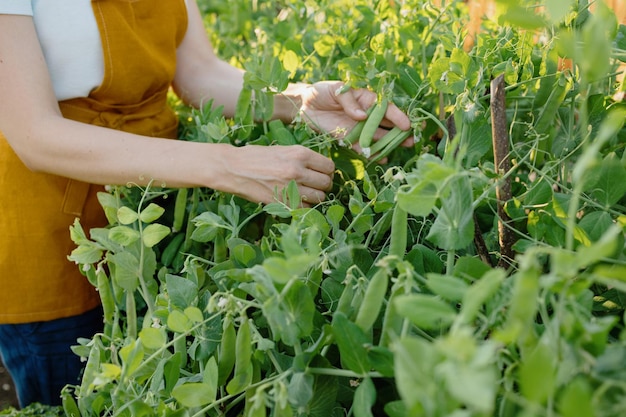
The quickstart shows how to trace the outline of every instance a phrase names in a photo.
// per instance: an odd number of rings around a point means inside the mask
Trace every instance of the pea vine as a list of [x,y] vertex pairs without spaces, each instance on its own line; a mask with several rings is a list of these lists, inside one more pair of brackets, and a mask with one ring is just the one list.
[[[302,144],[333,158],[337,167],[331,198],[313,208],[302,208],[295,183],[278,194],[275,203],[261,206],[215,190],[120,186],[98,196],[111,225],[85,232],[77,221],[70,231],[77,247],[70,257],[100,291],[104,309],[105,331],[73,348],[87,360],[82,383],[63,392],[65,413],[77,416],[453,416],[457,417],[516,416],[621,416],[626,410],[626,383],[623,323],[626,268],[624,253],[624,147],[626,110],[617,66],[623,58],[625,31],[608,8],[598,3],[592,14],[586,1],[551,1],[539,12],[534,1],[500,2],[498,21],[486,21],[471,48],[465,43],[466,3],[453,1],[438,7],[427,1],[290,2],[273,1],[253,3],[200,1],[217,50],[249,71],[234,119],[226,118],[212,102],[197,111],[178,105],[182,140],[216,143],[276,145]],[[321,134],[300,122],[289,125],[270,120],[272,96],[284,90],[288,81],[314,81],[341,78],[348,86],[370,88],[409,113],[416,142],[411,148],[375,148],[386,154],[374,162],[327,134]],[[506,166],[495,148],[504,141]]]

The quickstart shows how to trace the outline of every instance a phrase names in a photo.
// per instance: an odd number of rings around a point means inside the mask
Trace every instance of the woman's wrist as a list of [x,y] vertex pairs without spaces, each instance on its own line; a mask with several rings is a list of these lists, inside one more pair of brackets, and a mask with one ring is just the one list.
[[303,90],[309,88],[310,84],[300,83],[293,83],[288,86],[286,90],[279,94],[275,95],[274,102],[274,109],[273,118],[281,120],[286,123],[291,123],[298,119],[300,115],[301,109],[303,102]]

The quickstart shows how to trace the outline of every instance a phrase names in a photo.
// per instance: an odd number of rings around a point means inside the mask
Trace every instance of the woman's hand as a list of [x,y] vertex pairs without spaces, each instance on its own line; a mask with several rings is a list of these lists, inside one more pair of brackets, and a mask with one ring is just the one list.
[[[343,83],[338,81],[324,81],[303,87],[301,93],[301,111],[305,120],[315,129],[333,134],[340,138],[352,129],[357,122],[367,118],[366,112],[375,102],[378,96],[374,92],[364,89],[350,89],[340,94]],[[380,138],[394,125],[406,131],[411,128],[411,123],[407,115],[391,102],[380,127],[373,136],[375,140]],[[413,138],[409,137],[402,145],[409,146],[413,144]],[[358,142],[352,146],[358,151]]]
[[241,147],[227,147],[224,154],[222,171],[219,176],[224,183],[216,185],[216,188],[233,193],[253,202],[269,203],[277,201],[276,196],[280,197],[283,191],[293,179],[296,183],[302,200],[302,206],[308,207],[325,200],[327,191],[331,188],[335,166],[332,160],[318,153],[300,145],[286,146],[265,146],[249,145]]

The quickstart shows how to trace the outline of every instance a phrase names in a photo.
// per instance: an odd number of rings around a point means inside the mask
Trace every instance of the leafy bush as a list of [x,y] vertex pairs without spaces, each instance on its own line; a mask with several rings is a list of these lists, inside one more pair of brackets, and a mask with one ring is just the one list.
[[62,407],[57,407],[49,406],[37,403],[34,403],[24,408],[19,410],[12,407],[2,410],[0,410],[0,416],[13,417],[26,417],[30,416],[47,417],[60,417],[65,415],[64,411]]
[[[439,8],[424,0],[300,2],[200,2],[220,54],[247,69],[246,87],[234,118],[228,119],[211,103],[197,111],[180,106],[182,140],[235,144],[302,144],[334,158],[338,169],[331,198],[314,208],[300,208],[298,190],[292,183],[272,205],[260,206],[214,190],[116,187],[99,197],[111,226],[84,232],[78,222],[70,230],[78,248],[70,255],[100,292],[105,310],[105,331],[74,349],[88,360],[82,383],[64,396],[67,415],[164,416],[457,416],[622,416],[626,410],[626,385],[623,316],[624,279],[625,107],[616,97],[621,88],[613,69],[623,55],[625,30],[601,4],[592,15],[586,2],[549,2],[545,12],[536,12],[533,2],[503,2],[498,24],[487,24],[471,50],[464,50],[465,3],[452,1]],[[287,127],[278,122],[246,123],[252,112],[262,119],[271,113],[271,96],[283,90],[288,80],[314,81],[332,78],[344,79],[350,86],[371,88],[394,101],[410,115],[417,140],[413,148],[394,150],[383,164],[372,163],[331,137],[299,123]],[[507,169],[494,161],[493,142],[510,146]],[[505,138],[494,129],[498,113],[505,115]],[[252,104],[244,98],[253,89],[257,100]]]

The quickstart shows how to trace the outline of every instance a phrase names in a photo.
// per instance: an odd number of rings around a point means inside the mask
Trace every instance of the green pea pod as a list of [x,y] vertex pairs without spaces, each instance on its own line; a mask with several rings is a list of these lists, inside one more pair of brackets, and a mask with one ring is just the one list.
[[553,84],[551,92],[545,104],[539,114],[534,124],[535,129],[539,134],[546,132],[549,127],[553,125],[556,114],[559,108],[565,99],[568,89],[567,77],[561,72]]
[[342,140],[346,146],[349,146],[356,142],[359,138],[364,127],[366,120],[365,118],[365,120],[361,120],[357,122],[354,126],[342,139]]
[[101,359],[101,345],[99,337],[97,335],[93,337],[93,341],[87,361],[83,371],[82,382],[79,391],[79,397],[86,397],[93,388],[92,385],[98,373]]
[[407,211],[401,208],[399,204],[396,204],[393,211],[392,220],[390,239],[389,255],[394,256],[400,259],[403,259],[405,255],[407,243],[407,231],[408,227],[407,216]]
[[404,286],[400,285],[396,282],[392,287],[390,294],[387,300],[387,305],[384,313],[380,338],[379,345],[387,347],[391,344],[392,340],[400,335],[403,324],[404,318],[398,314],[397,310],[396,310],[394,301],[398,296],[406,293],[406,290]]
[[563,103],[569,89],[566,77],[562,72],[554,83],[551,92],[545,104],[539,114],[534,125],[535,131],[543,137],[539,141],[536,154],[535,153],[534,162],[539,165],[543,162],[544,154],[550,150],[554,133],[553,128],[556,115],[559,109]]
[[180,333],[174,333],[174,342],[173,344],[175,353],[180,353],[181,362],[180,367],[182,370],[186,366],[187,362],[188,355],[187,350],[187,341],[185,336]]
[[254,370],[252,363],[252,349],[250,325],[248,319],[245,317],[243,322],[240,326],[237,332],[235,344],[235,356],[236,358],[234,376],[227,385],[226,389],[229,394],[233,395],[242,391],[248,387],[252,382]]
[[348,317],[351,315],[351,302],[353,298],[355,290],[353,280],[353,276],[351,273],[347,273],[347,278],[344,282],[344,288],[339,298],[337,307],[336,312],[341,312]]
[[213,251],[214,254],[213,259],[215,263],[220,263],[226,261],[228,258],[228,249],[227,244],[225,238],[225,232],[222,228],[216,232],[216,235],[213,244],[214,244]]
[[62,392],[62,405],[65,416],[70,417],[81,417],[81,413],[75,400],[69,392]]
[[248,319],[245,317],[237,332],[235,348],[236,361],[235,368],[235,374],[239,373],[246,370],[251,362],[251,353],[252,355],[251,346],[252,347],[250,325]]
[[380,268],[376,272],[368,284],[366,291],[356,317],[355,322],[362,330],[366,332],[370,330],[374,324],[382,308],[387,290],[389,278],[387,272],[384,268]]
[[185,238],[185,233],[177,233],[172,239],[165,248],[162,253],[161,258],[161,263],[165,266],[170,266],[179,252]]
[[219,376],[218,385],[223,387],[234,367],[235,361],[235,354],[236,332],[232,320],[228,319],[224,327],[219,348],[218,374]]
[[105,271],[101,268],[97,268],[96,272],[98,293],[100,297],[103,311],[103,317],[105,325],[112,325],[114,315],[115,311],[115,302],[110,284],[109,279]]
[[133,292],[126,291],[126,308],[127,330],[127,335],[133,340],[137,338],[137,318],[136,303]]
[[370,150],[371,148],[372,155],[385,149],[391,144],[396,144],[400,138],[406,139],[410,133],[410,130],[406,131],[401,130],[399,127],[395,126],[390,130],[382,137],[377,141],[371,145]]
[[[367,118],[366,119],[358,121],[355,125],[341,140],[348,146],[354,144],[359,138],[362,132],[366,122]],[[370,106],[366,112],[367,116],[369,117],[376,106],[375,104]]]
[[359,137],[359,144],[362,149],[370,148],[375,133],[384,117],[386,113],[388,105],[388,99],[384,95],[379,102],[375,104],[374,108],[368,118],[367,118]]
[[543,65],[545,65],[545,75],[540,79],[538,88],[533,101],[533,109],[537,109],[543,106],[546,102],[552,91],[556,78],[556,73],[558,69],[557,61],[547,54],[543,58]]
[[182,188],[178,189],[176,199],[175,201],[173,227],[174,232],[180,231],[182,229],[185,216],[186,212],[188,192],[188,188]]
[[370,163],[376,162],[385,157],[394,149],[407,139],[413,131],[409,130],[404,131],[397,127],[394,127],[381,138],[372,145],[370,149],[370,154],[373,155],[370,159]]

